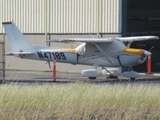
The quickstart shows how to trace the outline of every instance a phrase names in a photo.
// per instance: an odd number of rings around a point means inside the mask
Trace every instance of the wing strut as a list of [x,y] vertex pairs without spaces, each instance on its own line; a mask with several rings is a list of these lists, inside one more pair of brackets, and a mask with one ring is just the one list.
[[105,53],[98,45],[99,44],[95,43],[94,44],[96,47],[105,57],[110,63],[113,63]]

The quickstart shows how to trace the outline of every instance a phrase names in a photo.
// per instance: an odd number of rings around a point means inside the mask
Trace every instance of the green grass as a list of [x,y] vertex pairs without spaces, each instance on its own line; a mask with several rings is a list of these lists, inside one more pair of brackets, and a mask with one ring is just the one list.
[[41,120],[47,119],[51,120],[53,119],[68,120],[72,119],[73,120],[97,120],[105,119],[120,120],[139,120],[146,119],[144,120],[160,119],[160,86],[153,86],[141,85],[137,86],[121,85],[97,85],[86,83],[72,83],[74,84],[54,85],[36,85],[30,86],[8,85],[0,85],[0,119],[8,120],[13,119],[19,120],[32,119],[36,120],[43,119]]

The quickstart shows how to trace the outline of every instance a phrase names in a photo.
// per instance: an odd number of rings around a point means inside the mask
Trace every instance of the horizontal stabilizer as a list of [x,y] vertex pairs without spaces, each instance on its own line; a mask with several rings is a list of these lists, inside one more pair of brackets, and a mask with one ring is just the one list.
[[6,56],[19,55],[30,55],[35,53],[33,52],[9,52],[5,54]]

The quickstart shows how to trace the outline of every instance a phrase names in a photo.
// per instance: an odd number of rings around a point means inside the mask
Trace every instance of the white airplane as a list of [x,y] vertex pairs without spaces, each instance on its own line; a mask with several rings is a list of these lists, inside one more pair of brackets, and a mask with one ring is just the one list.
[[[97,67],[102,67],[102,74],[104,75],[113,76],[117,76],[122,73],[125,77],[129,77],[130,79],[134,79],[138,77],[139,77],[139,73],[136,72],[132,70],[132,66],[134,66],[143,63],[146,59],[151,54],[150,52],[143,49],[138,49],[128,48],[123,42],[127,42],[129,46],[133,41],[153,40],[160,39],[156,36],[149,36],[131,37],[109,38],[70,38],[55,40],[50,40],[46,42],[61,42],[66,43],[75,42],[79,42],[83,43],[78,46],[78,47],[74,49],[60,48],[45,46],[39,46],[30,44],[28,40],[26,38],[16,26],[13,22],[4,22],[2,23],[9,41],[11,48],[12,51],[7,54],[8,55],[13,55],[17,57],[25,59],[29,59],[45,61],[53,61],[54,56],[55,57],[57,62],[76,64],[90,65],[95,67],[92,69],[82,70],[81,74],[91,79],[95,79],[97,77],[101,74],[97,69]],[[120,68],[117,72],[114,68],[116,67]],[[109,69],[106,68],[109,67]],[[113,69],[110,68],[112,67]]]

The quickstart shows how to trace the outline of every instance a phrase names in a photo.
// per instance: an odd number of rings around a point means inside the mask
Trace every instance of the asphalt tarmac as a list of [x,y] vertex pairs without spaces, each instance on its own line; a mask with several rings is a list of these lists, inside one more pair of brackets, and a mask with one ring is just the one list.
[[65,84],[78,82],[82,82],[96,84],[108,84],[113,85],[118,84],[122,84],[127,85],[125,84],[138,85],[144,84],[147,85],[160,85],[160,73],[149,74],[143,73],[140,74],[140,77],[133,81],[130,81],[130,79],[125,77],[121,75],[117,78],[106,78],[105,76],[101,75],[94,80],[91,80],[88,78],[81,76],[81,73],[77,73],[57,72],[56,75],[56,80],[54,83],[53,79],[53,75],[52,71],[14,71],[8,70],[6,71],[5,84],[13,84],[24,85],[28,85],[41,84],[39,85],[46,84],[50,84],[48,85],[57,84]]

